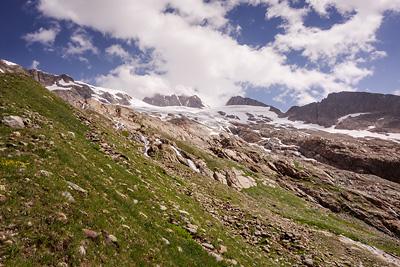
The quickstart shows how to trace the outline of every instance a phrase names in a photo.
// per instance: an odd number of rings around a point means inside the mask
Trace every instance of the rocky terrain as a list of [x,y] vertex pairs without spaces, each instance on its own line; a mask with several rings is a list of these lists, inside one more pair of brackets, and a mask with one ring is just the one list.
[[165,95],[157,94],[152,97],[144,97],[143,101],[151,105],[163,107],[168,106],[180,106],[197,108],[201,108],[205,107],[203,103],[199,97],[195,95],[191,96],[179,95],[179,96],[174,94],[174,95],[167,96]]
[[400,96],[361,92],[342,92],[331,94],[325,99],[320,102],[310,104],[300,107],[292,107],[283,115],[292,120],[301,120],[307,123],[313,123],[328,127],[334,126],[339,129],[366,129],[371,128],[375,131],[386,132],[398,132],[400,129]]
[[[245,123],[235,107],[215,111],[224,121],[223,127],[216,128],[201,119],[200,113],[170,113],[166,116],[155,109],[142,112],[132,109],[132,98],[126,107],[101,100],[98,96],[98,88],[87,85],[93,92],[92,97],[72,99],[62,90],[49,91],[29,77],[21,74],[6,73],[0,75],[1,106],[0,143],[1,172],[0,187],[0,265],[11,266],[31,265],[89,266],[180,266],[184,265],[207,266],[400,266],[400,188],[398,173],[400,144],[393,141],[376,138],[360,138],[318,130],[297,128],[273,124],[274,117],[245,112],[248,119]],[[59,87],[68,82],[59,76],[53,80]],[[74,105],[68,105],[53,92]],[[243,106],[251,102],[235,103]],[[12,71],[1,64],[3,70]],[[270,107],[260,107],[272,112]]]

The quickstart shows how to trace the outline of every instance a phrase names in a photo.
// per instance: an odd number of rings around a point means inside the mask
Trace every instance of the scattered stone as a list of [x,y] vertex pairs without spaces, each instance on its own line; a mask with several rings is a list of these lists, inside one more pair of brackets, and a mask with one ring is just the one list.
[[162,211],[166,211],[167,209],[168,208],[162,205],[160,205],[160,208]]
[[183,252],[182,248],[178,246],[177,248],[179,252]]
[[43,176],[49,177],[53,175],[52,173],[45,170],[42,170],[38,171],[35,175],[36,177]]
[[32,227],[33,225],[34,224],[30,221],[29,220],[26,224],[25,222],[25,226],[28,228]]
[[56,144],[52,141],[50,141],[49,144],[50,146],[54,146]]
[[147,219],[148,217],[148,216],[141,212],[139,212],[139,216],[140,215]]
[[201,245],[205,248],[212,250],[214,250],[214,246],[212,244],[206,243],[202,243]]
[[69,130],[68,134],[73,138],[75,138],[75,133],[74,132],[70,132]]
[[223,261],[223,257],[221,255],[217,254],[214,252],[209,252],[209,256],[210,255],[216,258],[217,262],[219,262]]
[[82,229],[82,230],[86,236],[86,237],[94,239],[98,236],[98,233],[94,231],[86,229]]
[[186,229],[192,234],[197,234],[197,231],[198,227],[199,226],[188,223]]
[[0,191],[4,192],[5,190],[6,192],[6,188],[5,185],[0,185]]
[[222,254],[226,253],[228,251],[226,246],[222,245],[220,245],[220,248],[219,253]]
[[81,245],[78,249],[80,254],[83,256],[87,255],[86,254],[86,251],[84,247],[82,246]]
[[262,250],[268,253],[270,252],[270,249],[266,246],[265,246],[261,249],[264,249]]
[[123,224],[122,227],[123,227],[130,230],[131,228],[127,225]]
[[20,140],[19,145],[25,146],[28,146],[28,143],[21,141]]
[[138,200],[134,199],[133,202],[134,204],[138,204]]
[[70,202],[75,202],[75,200],[71,194],[68,192],[66,191],[61,193],[63,197],[67,198],[65,199],[68,200]]
[[191,215],[189,213],[183,210],[179,210],[179,212],[186,215]]
[[12,137],[21,137],[21,133],[17,131],[12,133],[9,135]]
[[42,134],[41,134],[37,136],[39,137],[38,138],[41,140],[46,140],[46,136]]
[[6,126],[16,128],[24,128],[25,126],[22,118],[18,116],[6,116],[2,118],[1,123],[2,123]]
[[106,242],[109,242],[118,243],[118,242],[117,238],[113,235],[106,235]]
[[66,182],[72,189],[82,193],[86,196],[88,195],[88,191],[73,183],[68,181],[66,181]]
[[61,262],[60,264],[59,262],[57,266],[60,267],[68,267],[68,264],[64,262]]
[[117,190],[116,189],[116,193],[122,197],[123,199],[127,199],[127,196],[123,194]]
[[310,267],[314,266],[313,260],[312,260],[311,256],[303,256],[302,260],[303,264]]
[[167,245],[170,245],[170,242],[166,239],[164,237],[162,238],[163,242]]
[[66,223],[68,222],[68,218],[67,217],[64,213],[60,212],[59,212],[57,217],[56,220],[59,221]]
[[7,199],[8,198],[3,195],[0,195],[0,203],[5,202]]

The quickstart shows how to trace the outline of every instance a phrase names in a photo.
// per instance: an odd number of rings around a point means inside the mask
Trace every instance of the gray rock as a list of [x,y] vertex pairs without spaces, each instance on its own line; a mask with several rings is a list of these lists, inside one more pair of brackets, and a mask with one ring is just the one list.
[[62,192],[62,197],[63,195],[66,199],[67,200],[70,202],[75,202],[75,200],[72,195],[68,192],[64,191],[66,192]]
[[212,244],[206,243],[202,243],[201,245],[205,248],[212,250],[214,250],[214,246]]
[[9,127],[18,128],[24,128],[25,126],[22,118],[18,116],[6,116],[2,118],[1,123]]
[[209,256],[210,255],[216,258],[217,262],[219,262],[223,261],[223,257],[220,255],[213,252],[209,252]]
[[67,183],[72,189],[82,193],[86,196],[88,195],[88,191],[73,183],[68,181],[66,181]]

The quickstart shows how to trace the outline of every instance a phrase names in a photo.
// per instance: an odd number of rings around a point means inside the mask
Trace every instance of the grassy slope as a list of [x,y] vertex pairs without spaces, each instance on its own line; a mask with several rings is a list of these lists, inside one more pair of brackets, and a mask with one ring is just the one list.
[[[182,221],[183,216],[199,226],[199,236],[219,249],[221,243],[229,249],[224,255],[225,259],[234,259],[245,266],[256,266],[285,265],[293,263],[292,259],[272,252],[266,258],[259,247],[247,244],[244,239],[232,234],[221,221],[210,215],[188,192],[195,190],[238,205],[256,210],[260,203],[274,212],[294,220],[310,224],[315,220],[318,227],[342,233],[353,232],[353,238],[362,240],[362,231],[327,215],[322,215],[307,204],[286,192],[262,186],[245,191],[252,198],[196,174],[184,166],[177,166],[180,172],[166,171],[155,162],[143,156],[128,139],[103,126],[111,122],[95,114],[85,114],[86,117],[96,118],[89,125],[75,116],[76,110],[26,76],[15,74],[0,74],[0,111],[2,116],[17,115],[34,120],[41,128],[11,129],[0,124],[0,194],[8,198],[0,204],[0,262],[7,266],[39,266],[66,263],[70,266],[85,264],[95,266],[147,266],[151,265],[170,266],[225,266],[227,262],[218,262],[204,250],[182,226],[171,224],[172,219]],[[99,149],[98,143],[91,143],[84,134],[95,131],[104,131],[104,141],[115,144],[115,150],[122,153],[130,159],[117,162],[107,157]],[[104,242],[105,238],[100,234],[103,229],[118,238],[118,246]],[[211,167],[224,165],[237,166],[207,155]],[[68,188],[67,181],[73,182],[88,191],[88,196]],[[92,240],[84,235],[83,228],[98,232],[100,236]],[[71,203],[62,196],[61,192],[70,192],[76,201]],[[18,130],[22,137],[9,137],[13,132]],[[182,149],[190,150],[190,144],[182,145]],[[49,176],[43,175],[42,170],[49,172]],[[160,204],[168,208],[162,211]],[[184,210],[190,214],[184,214],[178,210]],[[321,219],[327,225],[320,225]],[[210,221],[214,227],[207,227]],[[81,247],[86,251],[82,255]],[[170,244],[165,244],[164,237]]]

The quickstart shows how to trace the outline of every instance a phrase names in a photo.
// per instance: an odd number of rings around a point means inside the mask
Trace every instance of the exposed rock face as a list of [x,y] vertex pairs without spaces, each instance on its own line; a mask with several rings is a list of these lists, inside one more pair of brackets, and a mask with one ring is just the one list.
[[303,140],[299,143],[301,153],[307,157],[317,159],[318,161],[326,163],[339,168],[354,171],[360,173],[373,174],[381,177],[385,179],[400,183],[400,147],[392,144],[392,143],[376,140],[370,143],[365,142],[351,143],[343,141],[317,137],[310,137]]
[[[55,75],[43,72],[39,70],[32,69],[28,70],[16,64],[15,65],[11,65],[0,59],[0,68],[6,73],[23,73],[33,78],[43,86],[48,88],[63,99],[72,104],[76,101],[79,101],[95,97],[97,99],[102,103],[109,104],[130,105],[131,96],[121,93],[112,94],[108,92],[100,90],[93,90],[96,88],[83,83],[77,83],[70,77],[64,74],[62,75]],[[59,89],[54,89],[49,88],[54,85]]]
[[[317,103],[313,103],[300,107],[296,106],[289,109],[284,115],[289,117],[289,119],[305,121],[307,123],[313,123],[328,127],[337,124],[337,128],[346,129],[364,129],[370,127],[375,127],[376,131],[381,130],[381,131],[395,129],[400,129],[400,96],[371,93],[361,92],[342,92],[329,94],[327,98]],[[349,114],[356,114],[346,118],[341,118]],[[343,120],[338,121],[339,117]]]
[[203,103],[199,97],[195,95],[191,96],[179,95],[181,96],[173,95],[167,96],[159,94],[154,95],[156,96],[150,97],[146,97],[142,100],[149,104],[156,106],[183,106],[197,108],[201,108],[205,107]]
[[259,101],[249,98],[245,97],[245,98],[240,96],[237,96],[230,98],[226,104],[226,106],[235,105],[242,105],[255,106],[270,107],[270,110],[278,114],[278,115],[282,115],[282,112],[278,109],[272,106],[268,105],[265,104]]

